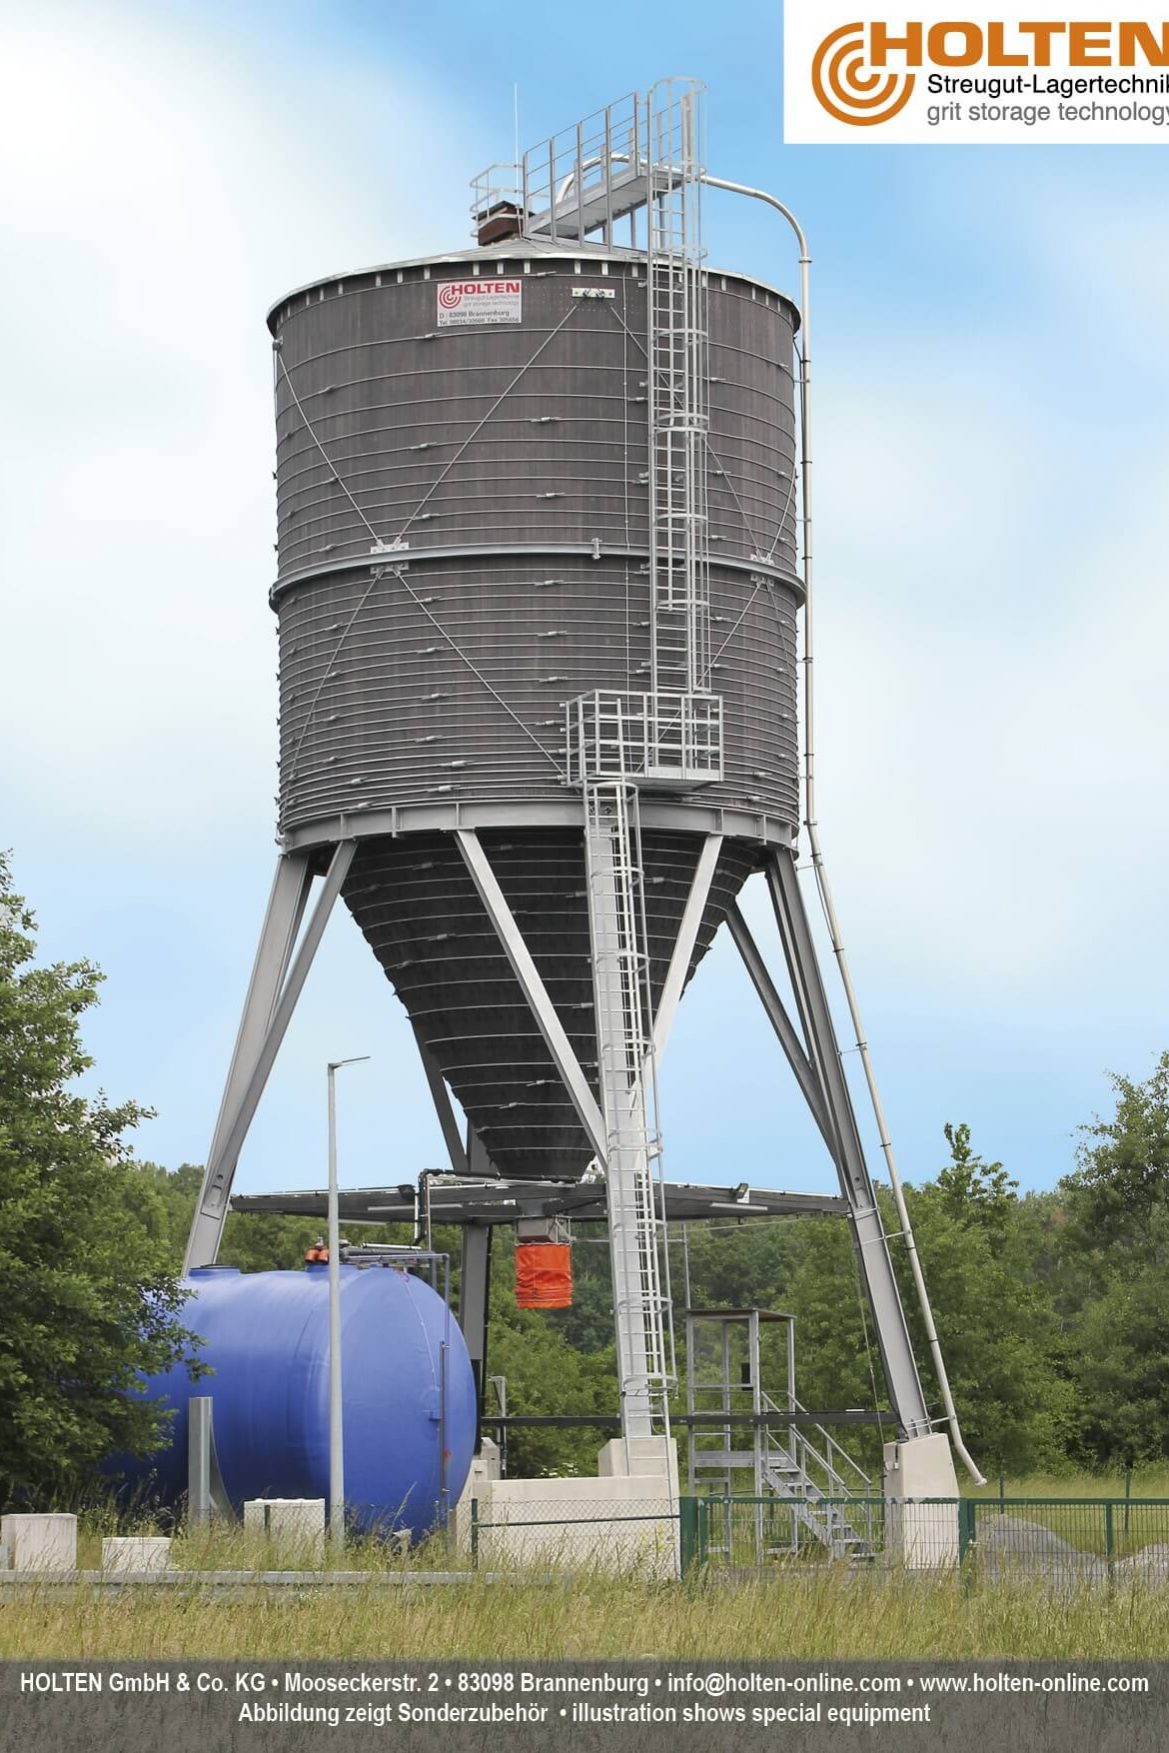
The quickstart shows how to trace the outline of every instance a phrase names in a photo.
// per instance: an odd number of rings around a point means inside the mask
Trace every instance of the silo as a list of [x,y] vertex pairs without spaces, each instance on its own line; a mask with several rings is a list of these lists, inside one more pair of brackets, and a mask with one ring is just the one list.
[[[280,826],[285,846],[319,852],[356,833],[359,845],[342,893],[426,1046],[500,1173],[543,1177],[580,1174],[593,1154],[450,832],[457,825],[475,827],[585,1073],[595,1079],[596,1049],[581,804],[566,782],[565,705],[592,690],[645,686],[651,666],[644,256],[627,251],[554,248],[516,239],[504,246],[323,281],[283,300],[269,318],[276,347],[279,573],[272,595],[281,633]],[[724,780],[675,795],[643,788],[640,802],[651,991],[659,998],[702,846],[716,823],[724,839],[690,966],[696,964],[767,841],[789,844],[796,816],[794,516],[793,306],[773,288],[739,275],[711,276],[710,684],[724,703]],[[440,327],[452,287],[470,321]],[[503,303],[507,322],[480,316]]]
[[[528,152],[503,190],[492,171],[476,182],[477,244],[450,253],[329,276],[287,294],[270,312],[277,428],[278,572],[270,594],[280,631],[280,860],[187,1254],[191,1267],[214,1260],[241,1145],[334,901],[343,897],[409,1015],[455,1169],[519,1179],[605,1176],[625,1444],[658,1428],[669,1378],[653,1177],[662,1165],[654,1070],[682,989],[726,919],[839,1176],[901,1435],[929,1438],[931,1427],[794,863],[799,811],[796,620],[805,592],[797,562],[796,306],[765,280],[708,264],[702,241],[699,87],[667,80]],[[753,871],[765,871],[781,935],[795,1016],[785,1011],[735,901]],[[299,933],[313,876],[325,878],[311,920]],[[450,1092],[468,1117],[466,1141],[455,1126]]]

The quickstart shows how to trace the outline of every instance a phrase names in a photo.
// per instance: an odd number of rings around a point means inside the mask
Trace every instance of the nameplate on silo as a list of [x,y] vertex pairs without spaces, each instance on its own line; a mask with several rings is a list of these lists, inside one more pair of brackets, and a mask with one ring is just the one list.
[[439,328],[478,325],[496,325],[520,323],[522,319],[522,281],[518,279],[482,279],[442,282],[437,285],[437,323]]

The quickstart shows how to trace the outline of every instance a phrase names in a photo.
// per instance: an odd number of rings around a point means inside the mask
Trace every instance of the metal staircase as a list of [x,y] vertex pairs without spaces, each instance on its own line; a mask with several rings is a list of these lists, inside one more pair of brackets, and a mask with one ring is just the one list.
[[[865,1560],[876,1555],[878,1530],[874,1524],[874,1484],[825,1427],[818,1425],[770,1425],[766,1415],[806,1414],[795,1394],[794,1318],[782,1313],[753,1309],[687,1311],[687,1398],[689,1414],[722,1414],[725,1424],[691,1424],[689,1475],[691,1492],[719,1493],[728,1504],[722,1520],[714,1513],[709,1524],[712,1544],[731,1560],[737,1523],[730,1504],[735,1496],[747,1497],[752,1506],[752,1561],[805,1551],[810,1544],[838,1557]],[[785,1328],[787,1392],[776,1399],[761,1386],[761,1332],[772,1323]],[[781,1518],[767,1512],[768,1497],[787,1508]],[[712,1347],[701,1342],[713,1332],[714,1367],[709,1367]]]
[[[762,1427],[765,1440],[762,1469],[762,1485],[792,1507],[794,1545],[799,1546],[798,1533],[802,1530],[836,1557],[871,1558],[875,1552],[872,1499],[874,1488],[871,1480],[823,1426],[788,1426],[786,1438],[780,1438],[772,1427]],[[762,1390],[760,1396],[762,1412],[805,1411],[793,1394],[784,1409]]]

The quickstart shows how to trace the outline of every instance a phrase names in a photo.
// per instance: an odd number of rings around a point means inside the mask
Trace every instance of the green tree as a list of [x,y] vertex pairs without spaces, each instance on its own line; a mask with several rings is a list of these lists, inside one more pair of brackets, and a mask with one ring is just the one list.
[[1096,1465],[1169,1457],[1169,1305],[1164,1294],[1169,1265],[1169,1053],[1165,1053],[1144,1082],[1114,1075],[1115,1112],[1083,1128],[1074,1171],[1060,1184],[1067,1215],[1060,1255],[1061,1278],[1073,1337],[1074,1372],[1079,1410],[1078,1457]]
[[8,860],[0,856],[0,1309],[0,1501],[47,1504],[95,1481],[103,1458],[114,1452],[148,1453],[164,1436],[159,1413],[136,1392],[142,1376],[167,1368],[190,1350],[190,1338],[176,1319],[182,1300],[167,1249],[165,1210],[129,1160],[124,1136],[146,1112],[131,1101],[112,1107],[101,1093],[90,1099],[74,1086],[92,1064],[81,1043],[79,1018],[96,1003],[101,974],[88,961],[35,966],[35,919],[12,889]]
[[1169,1206],[1169,1052],[1162,1054],[1151,1076],[1142,1083],[1116,1074],[1111,1079],[1117,1097],[1113,1117],[1083,1126],[1074,1172],[1061,1184],[1068,1206],[1072,1242],[1081,1252],[1099,1257],[1119,1249],[1135,1257],[1148,1258],[1160,1249],[1163,1239],[1154,1233],[1153,1218]]
[[[987,1163],[973,1151],[968,1125],[944,1128],[952,1155],[933,1183],[907,1189],[907,1202],[929,1290],[941,1348],[967,1444],[983,1465],[1018,1472],[1061,1466],[1074,1424],[1074,1395],[1067,1373],[1063,1333],[1049,1283],[1035,1269],[1041,1234],[1002,1163]],[[894,1247],[894,1259],[928,1394],[938,1401],[928,1350],[903,1248]],[[897,1227],[892,1209],[886,1210],[886,1227],[894,1235]]]
[[[506,1377],[509,1412],[517,1414],[614,1414],[619,1403],[613,1342],[596,1351],[582,1351],[569,1341],[556,1315],[516,1308],[514,1248],[507,1247],[508,1231],[498,1232],[492,1265],[488,1349],[488,1374]],[[539,1477],[563,1474],[595,1474],[598,1449],[613,1431],[586,1427],[542,1428],[512,1430],[508,1439],[508,1465],[511,1476]]]

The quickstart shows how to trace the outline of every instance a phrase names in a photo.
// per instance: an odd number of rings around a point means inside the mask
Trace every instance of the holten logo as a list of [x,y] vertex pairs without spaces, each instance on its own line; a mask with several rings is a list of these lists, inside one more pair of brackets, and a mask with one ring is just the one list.
[[811,81],[816,100],[833,119],[859,128],[887,123],[902,110],[913,94],[918,69],[1049,68],[1054,64],[1075,69],[1169,68],[1169,23],[1050,20],[1041,21],[964,20],[910,21],[895,25],[885,21],[854,22],[837,27],[821,40],[812,58]]

